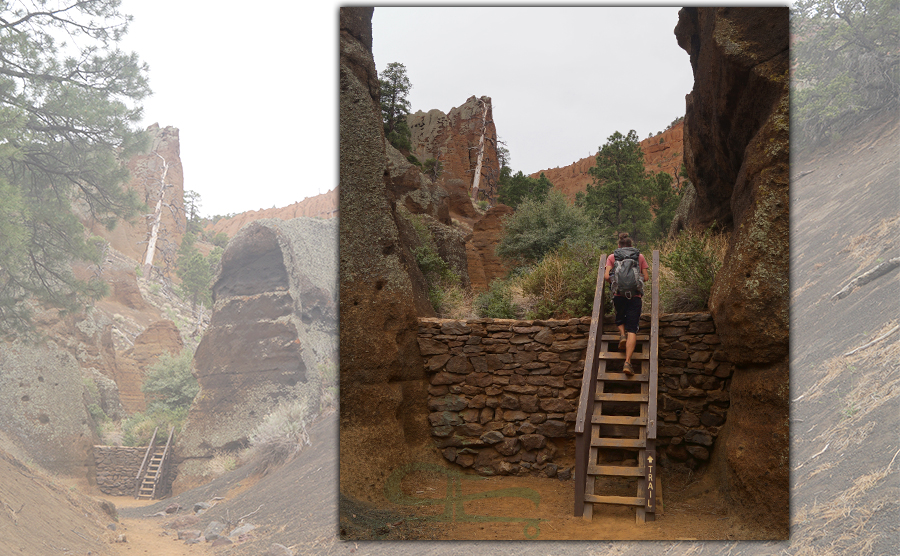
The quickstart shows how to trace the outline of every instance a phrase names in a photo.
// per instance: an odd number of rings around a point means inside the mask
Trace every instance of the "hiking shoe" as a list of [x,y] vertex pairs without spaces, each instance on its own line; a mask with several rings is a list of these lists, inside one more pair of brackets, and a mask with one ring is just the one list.
[[625,362],[623,368],[623,372],[628,376],[632,376],[635,374],[634,373],[631,362]]
[[618,345],[618,350],[620,351],[624,350],[626,346],[627,338],[626,336],[622,335],[620,338]]

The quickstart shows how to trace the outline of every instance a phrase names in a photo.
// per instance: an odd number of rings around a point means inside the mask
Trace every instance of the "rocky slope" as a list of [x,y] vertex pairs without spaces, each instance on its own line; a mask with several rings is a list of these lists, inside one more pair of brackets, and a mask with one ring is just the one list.
[[784,8],[737,9],[682,8],[675,32],[679,45],[689,53],[695,80],[692,92],[688,95],[684,130],[685,166],[696,191],[687,227],[705,227],[714,221],[732,232],[724,264],[713,287],[710,306],[722,344],[735,368],[731,386],[732,407],[712,461],[737,509],[786,537],[788,533],[789,425],[788,413],[789,391],[788,352],[789,327],[789,266],[778,261],[789,261],[789,183],[788,10]]
[[220,233],[224,233],[230,237],[234,237],[238,231],[251,222],[262,219],[271,218],[285,220],[301,217],[319,218],[326,219],[337,217],[338,193],[336,188],[326,192],[303,200],[284,207],[246,211],[229,218],[224,218],[204,229],[214,235]]
[[[644,154],[645,169],[651,173],[667,172],[677,180],[682,165],[684,152],[683,135],[684,122],[682,120],[661,133],[640,142],[641,149]],[[588,171],[596,165],[596,153],[595,155],[581,159],[568,166],[541,170],[530,175],[534,178],[538,178],[542,172],[553,183],[554,187],[560,190],[568,197],[570,201],[574,201],[576,193],[585,191],[587,186],[593,184],[593,178]]]

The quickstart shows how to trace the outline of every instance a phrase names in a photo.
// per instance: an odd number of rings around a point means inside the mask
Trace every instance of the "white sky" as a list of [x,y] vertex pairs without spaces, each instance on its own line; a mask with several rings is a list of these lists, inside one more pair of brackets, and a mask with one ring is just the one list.
[[[288,205],[338,186],[338,3],[278,0],[232,3],[162,0],[123,0],[122,11],[135,16],[122,48],[136,52],[150,67],[149,80],[155,95],[144,101],[144,124],[179,127],[186,188],[201,193],[201,213],[207,216]],[[376,7],[373,19],[373,52],[378,70],[395,61],[406,65],[413,87],[410,97],[413,111],[436,109],[447,112],[473,95],[491,96],[498,135],[509,144],[512,168],[529,173],[549,167],[564,166],[596,152],[612,132],[635,129],[641,139],[664,128],[684,111],[684,98],[692,84],[688,55],[676,45],[673,30],[677,22],[677,5],[665,8],[448,8]]]
[[595,153],[616,130],[626,135],[633,128],[641,139],[664,129],[685,111],[685,95],[691,91],[693,80],[688,54],[678,47],[673,31],[678,21],[678,7],[566,7],[562,8],[532,7],[449,7],[395,7],[375,9],[373,20],[373,53],[379,73],[391,62],[403,63],[413,87],[408,98],[414,111],[438,109],[446,113],[472,96],[491,96],[496,130],[511,152],[511,167],[529,174],[544,169],[567,165]]

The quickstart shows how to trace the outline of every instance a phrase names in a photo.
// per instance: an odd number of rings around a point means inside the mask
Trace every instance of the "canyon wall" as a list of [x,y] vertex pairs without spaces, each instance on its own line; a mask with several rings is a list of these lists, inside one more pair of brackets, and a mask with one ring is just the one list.
[[713,222],[732,231],[725,261],[714,282],[709,306],[725,353],[736,368],[732,382],[732,409],[716,450],[724,489],[734,502],[736,510],[758,520],[787,538],[789,515],[789,412],[789,181],[788,8],[682,8],[675,33],[679,45],[689,53],[694,75],[694,88],[687,97],[684,133],[685,167],[695,189],[688,227],[704,227]]
[[320,365],[336,357],[335,337],[337,320],[334,278],[336,274],[336,221],[301,218],[290,220],[259,220],[242,229],[226,248],[213,287],[214,308],[210,323],[194,355],[194,373],[201,387],[176,445],[176,457],[181,462],[175,490],[180,492],[202,481],[204,462],[217,451],[236,452],[248,446],[251,433],[280,404],[304,405],[303,415],[318,414],[325,381]]
[[372,7],[350,8],[340,8],[340,146],[339,217],[340,291],[340,494],[366,500],[383,497],[382,486],[393,468],[414,461],[435,461],[429,451],[430,437],[427,425],[427,408],[421,403],[427,396],[425,373],[416,338],[417,314],[410,272],[415,263],[401,239],[395,207],[391,202],[386,181],[387,159],[379,100],[379,84],[372,53]]
[[205,230],[213,235],[220,233],[224,233],[230,237],[234,237],[239,230],[251,222],[262,219],[271,218],[286,220],[301,217],[306,217],[327,219],[337,217],[338,193],[336,188],[321,194],[306,198],[303,200],[284,207],[246,211],[228,218],[222,218],[218,222],[206,226]]
[[[683,132],[684,124],[682,120],[661,133],[641,141],[640,146],[644,156],[645,169],[650,173],[668,172],[677,182],[683,159],[684,148],[683,141]],[[568,166],[542,170],[529,175],[537,179],[542,172],[550,180],[554,187],[561,191],[574,203],[576,193],[585,192],[587,185],[593,185],[593,178],[588,171],[596,165],[596,155],[581,159]]]

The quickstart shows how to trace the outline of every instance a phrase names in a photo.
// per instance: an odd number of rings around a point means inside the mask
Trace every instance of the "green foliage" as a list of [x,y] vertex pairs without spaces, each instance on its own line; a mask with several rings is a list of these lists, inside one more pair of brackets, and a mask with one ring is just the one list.
[[404,152],[408,152],[412,149],[411,140],[411,134],[407,124],[405,115],[397,117],[393,129],[389,130],[387,124],[385,124],[385,135],[387,140],[397,149]]
[[411,163],[421,168],[422,164],[415,155],[412,154],[408,154],[406,158]]
[[169,410],[188,409],[199,390],[199,384],[191,372],[193,355],[191,349],[184,349],[177,355],[163,354],[157,362],[150,366],[141,389],[147,396],[150,401],[150,408],[163,408]]
[[432,306],[437,314],[447,314],[451,309],[460,305],[465,294],[460,285],[460,277],[440,255],[434,238],[423,216],[410,214],[407,210],[400,210],[402,214],[412,226],[421,245],[413,249],[413,254],[420,270],[425,278],[427,293]]
[[501,184],[498,193],[498,200],[502,203],[513,208],[517,208],[525,199],[530,199],[534,201],[541,202],[546,199],[553,185],[542,172],[538,180],[525,175],[521,170],[505,179],[501,171]]
[[423,167],[423,172],[427,175],[431,174],[432,180],[439,178],[442,173],[443,166],[441,161],[434,158],[429,158],[424,162]]
[[582,240],[575,242],[564,242],[560,247],[549,253],[527,273],[521,279],[523,292],[535,299],[535,305],[527,317],[531,319],[568,318],[590,315],[592,311],[598,271],[601,261],[602,249],[592,242]]
[[625,230],[636,240],[643,235],[652,218],[650,201],[646,198],[647,181],[640,142],[634,130],[630,130],[626,137],[617,131],[608,138],[608,142],[601,147],[596,159],[596,165],[589,170],[594,180],[593,185],[588,185],[585,192],[576,195],[576,204],[583,206],[586,212],[597,221],[606,235],[614,235]]
[[193,308],[199,303],[203,303],[207,306],[211,305],[212,295],[210,287],[212,278],[211,261],[200,253],[195,244],[196,238],[193,233],[186,233],[183,237],[178,253],[176,263],[176,274],[182,281],[179,287],[181,294],[190,300]]
[[[110,228],[120,219],[132,216],[140,205],[135,194],[120,187],[128,175],[123,161],[146,146],[146,139],[136,127],[142,113],[136,104],[149,93],[145,67],[134,54],[121,52],[117,44],[126,31],[126,16],[119,12],[117,0],[95,0],[47,4],[41,0],[0,3],[0,188],[0,333],[31,330],[31,316],[27,300],[48,304],[69,311],[79,310],[86,299],[95,299],[106,293],[99,281],[76,279],[69,264],[74,260],[98,264],[106,244],[86,239],[79,215],[86,215]],[[65,49],[57,40],[66,37]]]
[[160,444],[166,441],[170,427],[174,427],[176,436],[180,432],[188,414],[188,407],[183,407],[175,409],[170,409],[160,406],[150,407],[145,413],[136,413],[124,421],[122,428],[122,443],[126,446],[145,446],[149,444],[155,428],[160,427],[154,444]]
[[385,133],[389,134],[397,129],[398,122],[402,120],[405,122],[405,117],[410,111],[410,104],[407,97],[412,87],[411,83],[407,75],[405,66],[401,63],[393,62],[388,64],[379,77],[380,87],[380,101]]
[[667,236],[682,196],[682,189],[672,188],[673,177],[664,171],[647,178],[646,187],[646,195],[655,213],[646,229],[649,239],[657,239]]
[[544,201],[525,199],[514,213],[504,218],[504,231],[497,248],[497,254],[501,257],[519,264],[530,264],[538,261],[547,253],[556,248],[567,240],[573,241],[577,238],[596,238],[597,234],[592,222],[581,207],[569,205],[563,193],[552,189]]
[[511,319],[516,318],[516,309],[513,303],[513,298],[510,284],[504,281],[498,280],[491,281],[488,291],[480,294],[476,297],[474,304],[474,308],[477,314],[481,318],[488,318]]
[[791,56],[804,62],[797,65],[791,80],[792,124],[798,126],[796,136],[801,144],[812,144],[823,140],[839,138],[841,132],[857,121],[867,111],[897,105],[900,94],[900,30],[900,10],[895,0],[855,0],[835,2],[830,0],[801,0],[792,5],[792,36],[796,37],[791,46]]
[[100,406],[96,402],[88,405],[87,409],[92,419],[96,425],[107,422],[110,420],[109,418]]
[[201,198],[198,192],[191,190],[185,190],[183,198],[184,202],[184,207],[187,224],[187,232],[197,234],[202,233],[202,218],[199,212],[201,205]]
[[724,235],[714,233],[714,226],[702,232],[684,230],[675,238],[663,243],[660,247],[661,273],[660,290],[662,309],[667,312],[681,312],[700,311],[708,308],[708,302],[715,276],[722,265],[728,239]]

